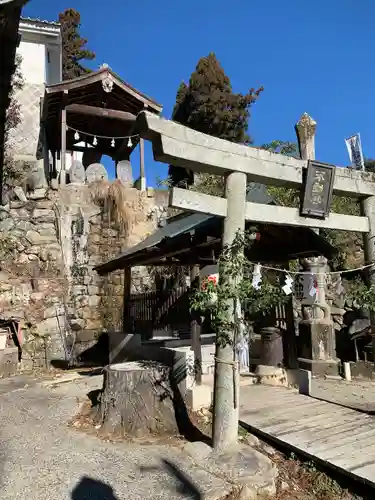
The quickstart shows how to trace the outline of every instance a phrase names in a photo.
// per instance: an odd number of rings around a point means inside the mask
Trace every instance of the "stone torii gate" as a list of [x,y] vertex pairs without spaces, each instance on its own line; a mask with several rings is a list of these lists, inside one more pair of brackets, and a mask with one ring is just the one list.
[[[137,128],[140,136],[151,141],[155,160],[199,172],[205,172],[224,176],[226,180],[225,199],[179,188],[170,189],[170,207],[224,217],[223,245],[231,245],[238,230],[244,231],[245,220],[262,223],[311,227],[319,229],[324,228],[361,232],[365,235],[365,259],[371,263],[375,260],[373,239],[375,235],[375,176],[371,173],[341,168],[334,168],[333,193],[337,195],[356,198],[362,202],[363,216],[356,216],[332,213],[321,219],[301,216],[299,209],[246,202],[246,182],[257,182],[267,185],[302,188],[308,164],[308,159],[315,159],[314,144],[315,124],[306,114],[297,128],[302,160],[230,142],[204,134],[144,111],[137,116]],[[233,370],[234,354],[232,346],[216,347],[215,386],[214,394],[215,410],[213,436],[213,444],[216,449],[223,449],[237,442],[238,414],[237,402],[239,382],[233,384]],[[319,327],[310,329],[310,363],[322,361],[319,357],[317,342],[325,337],[326,362],[335,362],[335,351],[333,333],[323,320],[315,319]],[[319,305],[324,305],[324,292],[317,300]]]

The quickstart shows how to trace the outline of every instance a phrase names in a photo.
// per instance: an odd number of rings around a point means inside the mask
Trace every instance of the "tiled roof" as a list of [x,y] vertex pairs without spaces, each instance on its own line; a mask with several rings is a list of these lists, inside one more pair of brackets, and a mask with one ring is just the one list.
[[38,23],[46,25],[54,26],[59,27],[60,25],[60,23],[56,21],[50,21],[44,20],[37,18],[25,17],[21,17],[20,21],[22,22],[29,23]]

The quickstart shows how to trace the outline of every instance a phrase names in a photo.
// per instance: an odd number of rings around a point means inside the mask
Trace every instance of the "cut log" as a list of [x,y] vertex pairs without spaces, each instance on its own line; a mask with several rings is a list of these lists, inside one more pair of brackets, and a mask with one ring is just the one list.
[[104,431],[115,435],[128,435],[132,437],[144,437],[154,434],[179,434],[178,425],[176,421],[173,392],[170,380],[170,369],[161,363],[153,362],[127,362],[109,365],[105,369],[103,390],[99,400],[99,405],[95,419],[101,424]]

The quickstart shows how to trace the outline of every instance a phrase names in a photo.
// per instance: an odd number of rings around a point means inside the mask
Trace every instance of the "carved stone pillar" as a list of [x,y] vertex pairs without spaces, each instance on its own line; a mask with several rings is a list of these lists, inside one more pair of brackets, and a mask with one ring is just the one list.
[[327,303],[326,298],[327,285],[325,272],[328,272],[327,259],[323,257],[315,257],[313,258],[305,259],[301,262],[304,271],[311,272],[316,279],[317,289],[316,295],[309,301],[305,298],[302,306],[303,318],[299,325],[299,365],[301,368],[311,370],[313,374],[323,376],[327,374],[338,375],[338,365],[336,355],[336,348],[334,324],[332,320],[330,307]]
[[301,158],[304,160],[315,160],[315,138],[316,128],[317,124],[315,120],[306,113],[301,116],[295,127],[296,130]]
[[[326,275],[323,273],[328,272],[327,259],[321,256],[303,260],[302,264],[305,271],[309,271],[316,276],[318,291],[315,298],[309,306],[303,305],[304,317],[299,326],[299,364],[301,368],[311,370],[313,373],[323,375],[326,373],[332,373],[337,374],[337,366],[335,346],[335,334],[330,309],[326,301]],[[303,160],[315,160],[315,137],[317,122],[305,112],[295,126],[299,145],[300,155]],[[313,231],[319,235],[319,230],[314,228]]]

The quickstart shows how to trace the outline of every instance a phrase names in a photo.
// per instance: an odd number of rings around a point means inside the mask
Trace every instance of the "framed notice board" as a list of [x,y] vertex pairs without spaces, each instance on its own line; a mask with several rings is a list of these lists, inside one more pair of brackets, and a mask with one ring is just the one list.
[[323,219],[329,215],[332,198],[334,179],[336,167],[332,165],[321,163],[314,160],[308,160],[307,172],[306,172],[304,184],[304,190],[302,194],[301,205],[300,212],[302,216],[309,217],[314,217]]

